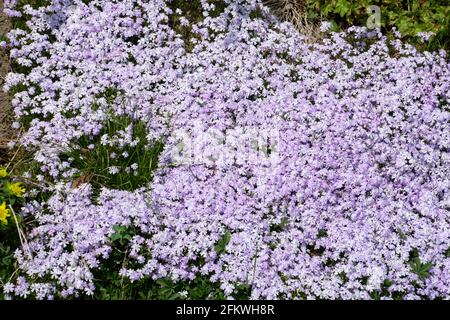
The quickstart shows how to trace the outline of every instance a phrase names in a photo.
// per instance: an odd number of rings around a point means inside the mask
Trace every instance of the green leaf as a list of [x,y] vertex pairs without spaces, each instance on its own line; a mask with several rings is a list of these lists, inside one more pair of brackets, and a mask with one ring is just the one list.
[[289,219],[285,217],[283,217],[280,222],[279,224],[271,225],[270,230],[272,232],[279,232],[283,231],[285,227],[289,224]]
[[131,240],[132,238],[133,237],[129,234],[125,234],[123,237],[123,239],[127,240]]
[[410,263],[411,269],[413,273],[417,274],[420,280],[424,280],[431,274],[429,273],[433,266],[433,263],[430,262],[424,263],[421,262],[419,257],[415,257]]
[[230,241],[231,239],[231,233],[228,229],[224,234],[222,238],[218,241],[215,247],[215,249],[216,253],[220,254],[225,253],[226,249],[226,247]]
[[345,0],[339,0],[336,5],[335,12],[337,13],[342,17],[343,17],[348,14],[351,10],[350,3]]
[[326,230],[324,229],[320,229],[318,232],[318,233],[317,237],[320,238],[328,237],[326,236],[328,235]]
[[122,237],[119,233],[115,233],[111,236],[111,240],[114,241],[120,240]]

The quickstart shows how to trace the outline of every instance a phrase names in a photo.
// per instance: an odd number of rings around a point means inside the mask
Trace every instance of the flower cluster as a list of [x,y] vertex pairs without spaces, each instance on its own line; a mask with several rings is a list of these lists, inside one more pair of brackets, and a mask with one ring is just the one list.
[[24,285],[18,284],[5,286],[5,293],[24,297],[32,295],[39,299],[47,298],[52,299],[55,293],[63,297],[77,295],[81,292],[92,294],[94,288],[92,270],[99,267],[102,258],[107,258],[112,250],[111,239],[114,226],[124,226],[137,225],[147,232],[146,226],[152,222],[155,223],[145,197],[146,193],[130,193],[122,191],[104,191],[97,200],[98,204],[93,204],[90,198],[92,192],[90,186],[82,185],[76,189],[71,189],[70,185],[60,185],[60,189],[44,207],[39,204],[34,204],[33,209],[39,222],[40,226],[34,229],[29,236],[29,243],[16,256],[19,263],[27,272],[28,277],[52,279],[50,283],[36,281],[31,285]]
[[8,221],[12,215],[11,212],[10,206],[14,205],[17,202],[23,202],[23,195],[26,191],[21,182],[12,182],[9,176],[8,172],[6,168],[0,167],[0,226],[4,226],[8,225]]
[[8,224],[8,222],[7,218],[10,217],[10,213],[8,208],[6,208],[6,202],[4,202],[0,204],[0,223],[4,225]]
[[[128,262],[119,272],[131,280],[170,278],[175,281],[194,279],[198,274],[220,284],[226,296],[233,297],[240,284],[248,284],[253,299],[269,298],[390,299],[450,298],[450,112],[450,66],[444,52],[422,53],[397,39],[389,40],[379,32],[354,27],[312,45],[289,24],[277,22],[257,0],[224,0],[222,6],[207,0],[201,0],[202,18],[191,22],[189,14],[173,8],[170,0],[106,0],[102,1],[52,0],[48,7],[20,9],[30,16],[29,30],[13,30],[9,35],[12,58],[30,72],[8,74],[6,88],[18,90],[13,101],[18,118],[30,119],[23,143],[36,149],[36,159],[57,182],[69,178],[73,166],[59,157],[83,136],[99,136],[108,117],[124,116],[146,123],[148,144],[163,139],[165,146],[151,184],[133,192],[105,189],[94,203],[89,185],[73,190],[65,185],[42,208],[34,210],[39,225],[31,232],[28,245],[16,254],[23,276],[5,288],[7,294],[43,298],[89,294],[94,292],[93,274],[111,254],[113,230],[119,226],[134,230],[127,244]],[[277,161],[228,162],[219,166],[211,159],[202,163],[178,163],[174,157],[180,141],[171,134],[180,130],[187,132],[205,149],[212,137],[204,132],[236,132],[242,128],[268,129],[279,137],[275,150],[266,150],[267,154],[277,153]],[[103,145],[120,145],[127,135],[126,129],[122,135],[102,137]],[[191,37],[185,40],[175,22],[190,28]]]

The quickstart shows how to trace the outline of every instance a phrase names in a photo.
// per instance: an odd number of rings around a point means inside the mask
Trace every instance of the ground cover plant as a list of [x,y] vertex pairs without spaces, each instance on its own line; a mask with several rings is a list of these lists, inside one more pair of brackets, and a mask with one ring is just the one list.
[[450,50],[449,32],[450,20],[449,18],[450,8],[447,1],[443,0],[433,0],[429,1],[419,0],[408,0],[404,1],[386,0],[380,0],[376,1],[364,0],[351,1],[345,0],[323,0],[319,1],[305,0],[299,0],[298,2],[303,4],[304,14],[311,19],[316,19],[320,18],[332,22],[336,28],[344,28],[355,25],[365,26],[369,15],[378,14],[380,26],[382,30],[388,33],[394,29],[399,30],[403,36],[416,43],[420,43],[423,36],[430,39],[421,46],[429,49],[444,48]]
[[12,102],[18,121],[13,125],[25,131],[19,144],[34,154],[33,170],[23,175],[43,185],[30,193],[41,193],[40,198],[26,204],[19,215],[32,218],[20,247],[14,254],[17,267],[2,288],[6,298],[65,299],[69,298],[126,299],[226,299],[450,299],[450,154],[450,68],[445,50],[423,51],[403,41],[399,32],[387,37],[380,31],[355,26],[334,34],[321,27],[323,39],[313,44],[289,23],[279,22],[259,0],[192,1],[148,0],[69,0],[5,1],[6,10],[15,26],[3,44],[16,65],[7,77],[5,87],[13,96]]

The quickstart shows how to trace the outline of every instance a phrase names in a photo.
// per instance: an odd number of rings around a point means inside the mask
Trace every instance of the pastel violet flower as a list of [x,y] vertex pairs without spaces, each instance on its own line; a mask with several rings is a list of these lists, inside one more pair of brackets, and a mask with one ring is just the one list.
[[116,175],[120,172],[120,168],[116,166],[112,166],[108,168],[108,173],[112,175]]
[[0,203],[0,223],[4,225],[8,224],[8,222],[7,218],[10,217],[10,210],[6,207],[6,203],[4,201],[1,205]]
[[189,25],[189,20],[184,17],[180,17],[180,22],[181,26],[185,27]]
[[327,31],[331,30],[332,26],[333,26],[331,22],[327,21],[323,21],[320,25],[320,29],[319,27],[320,32],[329,32]]
[[428,42],[432,37],[436,35],[434,32],[419,32],[418,31],[417,36],[423,44],[424,43]]
[[22,185],[22,183],[21,182],[18,182],[14,183],[6,183],[6,185],[5,187],[8,193],[14,196],[18,197],[22,197],[26,190]]
[[19,122],[15,121],[17,122],[13,122],[11,126],[13,129],[20,129],[20,125],[21,126]]

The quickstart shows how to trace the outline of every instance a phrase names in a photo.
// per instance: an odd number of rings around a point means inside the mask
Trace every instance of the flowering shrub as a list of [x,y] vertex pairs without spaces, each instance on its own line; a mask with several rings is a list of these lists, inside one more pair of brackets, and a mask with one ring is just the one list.
[[[52,199],[29,209],[38,221],[25,246],[15,254],[22,274],[3,289],[8,296],[46,298],[95,295],[95,272],[101,271],[118,247],[126,254],[115,267],[120,276],[132,282],[169,280],[173,283],[195,281],[202,277],[219,286],[224,297],[235,298],[246,291],[252,299],[279,298],[377,298],[391,299],[450,298],[450,233],[449,126],[450,70],[445,52],[422,53],[397,39],[389,40],[379,32],[356,28],[332,34],[321,43],[311,45],[290,25],[277,22],[257,0],[199,1],[200,17],[173,7],[171,1],[158,0],[92,1],[53,0],[37,7],[8,5],[10,15],[28,15],[27,28],[13,30],[9,35],[10,56],[24,69],[8,75],[6,89],[14,91],[14,110],[27,130],[21,143],[33,149],[43,174],[56,183]],[[138,154],[162,141],[164,145],[157,169],[144,171],[145,178],[126,188],[111,177],[138,169],[147,162],[111,162],[140,145]],[[247,129],[276,132],[264,145],[224,140],[225,135]],[[87,166],[103,169],[109,176],[96,182],[105,186],[97,195],[86,181],[72,183]],[[107,124],[121,118],[146,129],[137,136],[133,125],[110,130]],[[101,148],[107,163],[99,165],[90,151]],[[257,150],[257,160],[242,161],[242,156],[251,149]],[[218,158],[216,150],[228,149],[227,162]],[[184,158],[203,154],[194,161],[179,161],[180,149]],[[83,149],[88,160],[76,158],[75,151]],[[174,134],[183,130],[191,140]],[[258,161],[267,157],[276,161]],[[185,144],[195,140],[195,147]]]

